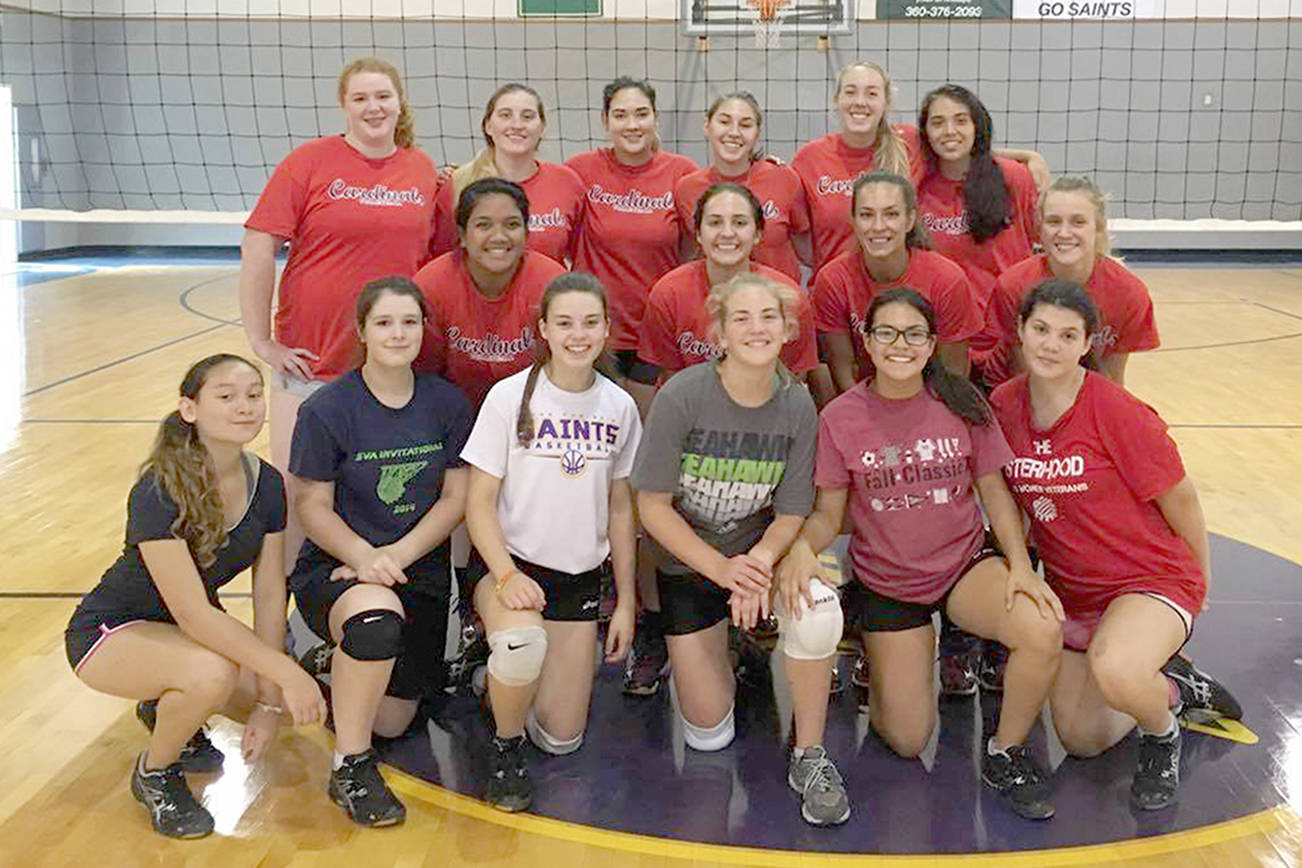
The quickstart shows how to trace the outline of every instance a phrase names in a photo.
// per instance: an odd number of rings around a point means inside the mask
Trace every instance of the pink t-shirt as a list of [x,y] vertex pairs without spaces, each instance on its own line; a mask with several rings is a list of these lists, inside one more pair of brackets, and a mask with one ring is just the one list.
[[699,168],[689,157],[658,151],[648,163],[635,167],[618,163],[609,147],[574,156],[566,164],[576,172],[585,186],[586,203],[574,244],[573,270],[589,272],[600,279],[608,294],[612,324],[609,349],[635,351],[646,298],[654,281],[679,264],[681,231],[674,192],[679,180]]
[[413,278],[427,299],[429,311],[420,355],[415,366],[417,370],[437,372],[462,389],[475,408],[481,404],[489,389],[498,381],[531,365],[535,358],[539,302],[548,283],[566,269],[544,254],[526,250],[508,289],[495,298],[485,297],[477,288],[460,251],[445,254],[427,265]]
[[[658,280],[651,290],[642,324],[638,357],[661,368],[666,377],[688,366],[720,357],[723,352],[710,336],[711,319],[704,304],[710,290],[706,262],[699,260],[678,267]],[[781,361],[794,373],[806,372],[818,366],[812,307],[791,279],[775,269],[755,264],[751,270],[791,289],[797,294],[795,316],[800,331],[782,348]]]
[[308,348],[320,357],[309,363],[316,379],[329,380],[354,367],[361,361],[355,326],[355,303],[362,287],[372,280],[391,275],[410,277],[427,259],[437,193],[442,181],[429,157],[417,148],[401,148],[384,159],[367,159],[340,136],[329,136],[299,145],[277,166],[244,226],[290,241],[288,260],[280,282],[275,320],[275,338],[286,346]]
[[[1121,263],[1110,257],[1099,257],[1084,288],[1098,307],[1101,323],[1092,339],[1095,356],[1101,359],[1112,353],[1146,351],[1160,346],[1152,301],[1144,283]],[[1017,317],[1023,297],[1037,285],[1053,277],[1046,255],[1040,254],[1028,258],[1006,270],[998,279],[987,310],[985,330],[995,338],[995,346],[983,367],[984,379],[993,386],[1011,377],[1012,349],[1019,344]]]
[[[850,217],[852,187],[858,177],[874,169],[875,148],[860,149],[848,147],[839,133],[833,133],[807,143],[798,150],[790,165],[801,179],[809,209],[815,272],[838,254],[853,249],[855,245]],[[924,173],[918,129],[910,124],[893,125],[894,132],[902,139],[909,154],[910,167],[909,180],[916,186]]]
[[[582,213],[585,187],[576,174],[565,165],[539,161],[537,171],[520,185],[526,193],[529,204],[527,247],[562,263],[571,258],[573,237]],[[455,219],[454,185],[448,181],[440,192],[436,205],[436,233],[430,249],[436,257],[459,247],[459,234]]]
[[994,390],[990,401],[1017,457],[1004,469],[1013,495],[1032,520],[1032,538],[1046,567],[1046,574],[1068,613],[1098,614],[1112,599],[1128,592],[1159,592],[1195,616],[1201,609],[1206,590],[1205,578],[1191,550],[1169,525],[1154,501],[1185,477],[1185,469],[1165,424],[1153,409],[1098,373],[1088,372],[1074,405],[1046,431],[1035,428],[1032,421],[1027,375],[1021,374]]
[[752,259],[756,262],[781,271],[794,281],[800,281],[800,263],[791,240],[792,236],[808,232],[808,209],[800,179],[791,167],[776,165],[766,160],[752,162],[748,171],[741,176],[725,178],[714,168],[703,169],[681,178],[675,191],[680,223],[686,234],[695,237],[694,215],[698,199],[710,186],[726,181],[740,184],[750,190],[761,204],[766,222],[761,238],[752,252]]
[[982,544],[985,529],[972,485],[977,478],[995,473],[1013,457],[996,421],[973,427],[925,390],[907,401],[879,397],[864,381],[831,401],[821,413],[814,484],[821,489],[849,490],[849,508],[853,529],[849,551],[857,579],[875,592],[895,600],[923,604],[935,602],[961,578],[961,571]]

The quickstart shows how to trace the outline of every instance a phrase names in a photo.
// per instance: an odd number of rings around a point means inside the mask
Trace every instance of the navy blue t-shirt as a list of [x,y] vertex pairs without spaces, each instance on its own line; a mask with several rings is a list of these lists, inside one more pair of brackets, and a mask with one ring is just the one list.
[[[83,598],[72,619],[72,627],[123,623],[130,620],[174,621],[145,565],[139,549],[140,542],[177,538],[171,528],[179,513],[179,508],[150,471],[134,484],[128,499],[127,520],[123,552],[103,576],[96,588]],[[228,535],[210,567],[198,568],[209,601],[220,609],[217,590],[256,562],[266,534],[282,532],[285,528],[286,510],[284,483],[278,470],[254,456],[245,454],[245,466],[251,494],[244,514]]]
[[[441,496],[444,471],[462,466],[460,454],[474,422],[468,400],[455,386],[433,374],[416,374],[412,399],[402,408],[391,408],[378,401],[367,388],[359,370],[353,370],[312,394],[300,409],[292,440],[290,472],[305,479],[334,482],[334,509],[353,531],[374,546],[389,545],[409,532]],[[449,543],[445,541],[408,569],[414,583],[426,578],[446,581],[450,560]],[[306,572],[324,561],[338,561],[310,540],[306,541],[290,583],[297,590],[307,579]]]

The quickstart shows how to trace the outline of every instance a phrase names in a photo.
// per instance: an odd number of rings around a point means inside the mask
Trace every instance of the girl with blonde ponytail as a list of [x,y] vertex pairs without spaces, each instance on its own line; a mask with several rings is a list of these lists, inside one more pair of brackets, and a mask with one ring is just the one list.
[[474,182],[491,176],[518,183],[529,199],[528,247],[564,264],[572,258],[572,240],[580,216],[585,189],[577,175],[566,166],[538,159],[539,144],[546,127],[546,112],[541,96],[530,86],[512,81],[499,87],[488,100],[480,125],[487,143],[471,161],[453,171],[450,182],[441,189],[436,211],[436,234],[431,248],[435,256],[454,250],[459,242],[454,213],[460,194]]
[[[203,837],[213,830],[213,817],[196,801],[185,783],[184,771],[215,772],[224,759],[200,728],[212,713],[248,715],[241,749],[246,761],[256,760],[273,740],[282,715],[299,725],[325,718],[325,704],[315,683],[283,651],[286,603],[283,545],[286,505],[281,473],[242,448],[260,432],[266,413],[261,374],[246,359],[222,353],[197,362],[182,381],[177,409],[163,419],[156,442],[129,497],[124,552],[77,608],[64,635],[68,659],[79,679],[99,691],[137,700],[136,714],[152,734],[149,748],[137,758],[130,783],[133,796],[148,808],[156,832],[178,838]],[[222,610],[216,592],[250,566],[253,570],[254,627],[252,631]]]

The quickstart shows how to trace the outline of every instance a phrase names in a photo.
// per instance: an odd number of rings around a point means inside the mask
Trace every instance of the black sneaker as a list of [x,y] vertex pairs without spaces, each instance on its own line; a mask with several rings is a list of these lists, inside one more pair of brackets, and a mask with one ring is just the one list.
[[979,652],[971,651],[964,651],[951,654],[942,653],[939,660],[940,695],[954,697],[975,695],[978,691]]
[[493,737],[491,741],[489,777],[484,800],[497,809],[509,812],[520,812],[528,808],[532,798],[532,785],[525,759],[525,737],[521,735],[513,738]]
[[[211,742],[202,726],[190,739],[180,752],[179,763],[185,771],[200,774],[215,773],[221,770],[224,760],[224,754]],[[151,734],[155,728],[158,699],[138,701],[135,709],[137,718]]]
[[1173,804],[1176,799],[1179,781],[1179,766],[1181,751],[1181,738],[1180,731],[1177,726],[1172,734],[1165,736],[1141,734],[1139,740],[1139,759],[1130,791],[1131,804],[1142,810],[1158,810]]
[[148,809],[154,830],[165,836],[182,839],[196,839],[209,835],[214,829],[214,818],[194,797],[188,786],[179,761],[159,771],[144,771],[144,754],[142,753],[135,764],[130,783],[132,795]]
[[1002,692],[1008,656],[1008,652],[1005,646],[997,642],[987,640],[983,645],[978,661],[977,679],[981,690],[990,693],[998,693]]
[[628,695],[651,696],[657,692],[660,684],[669,671],[669,660],[666,642],[663,634],[656,635],[655,629],[647,627],[644,621],[638,625],[633,644],[626,661],[623,682],[623,692]]
[[982,778],[985,783],[997,791],[1010,797],[1012,807],[1015,813],[1026,819],[1043,820],[1051,818],[1054,814],[1054,808],[1050,800],[1052,788],[1047,776],[1037,765],[1024,745],[1015,745],[993,754],[986,749],[982,767]]
[[1162,672],[1176,684],[1181,702],[1180,715],[1203,716],[1216,716],[1237,720],[1242,719],[1242,709],[1240,704],[1220,682],[1195,667],[1191,661],[1176,654],[1163,667]]
[[334,803],[344,808],[355,823],[370,827],[380,827],[401,824],[405,818],[405,807],[394,795],[381,776],[377,764],[378,756],[373,748],[359,754],[346,756],[340,768],[332,771],[327,793]]
[[298,663],[307,673],[315,678],[330,673],[334,648],[333,644],[324,642],[313,646],[303,653],[298,659]]

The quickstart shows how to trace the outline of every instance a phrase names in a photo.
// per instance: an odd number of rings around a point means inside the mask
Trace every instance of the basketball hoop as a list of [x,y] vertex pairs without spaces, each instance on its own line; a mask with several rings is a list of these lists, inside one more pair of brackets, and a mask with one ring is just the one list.
[[771,49],[780,47],[780,38],[783,20],[790,10],[792,0],[746,0],[746,10],[753,23],[755,35],[755,48]]

